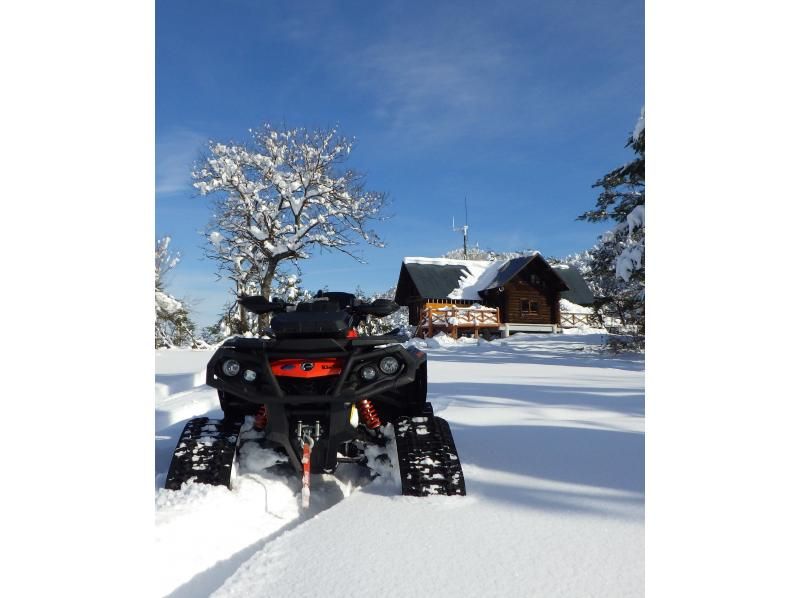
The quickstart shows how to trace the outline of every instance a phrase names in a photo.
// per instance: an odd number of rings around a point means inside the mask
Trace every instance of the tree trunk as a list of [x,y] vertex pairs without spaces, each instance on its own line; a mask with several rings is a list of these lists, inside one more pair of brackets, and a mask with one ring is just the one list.
[[[247,313],[244,307],[240,304],[238,305],[239,317],[239,329],[238,334],[243,334],[249,331]],[[244,292],[240,285],[237,282],[237,297],[240,296]]]
[[239,307],[239,334],[244,334],[249,331],[249,324],[246,310],[241,304]]
[[[268,300],[270,299],[271,289],[277,266],[277,261],[270,260],[268,264],[267,271],[264,277],[261,281],[261,294]],[[272,314],[268,313],[266,314],[260,314],[258,318],[258,332],[259,332],[268,326]]]

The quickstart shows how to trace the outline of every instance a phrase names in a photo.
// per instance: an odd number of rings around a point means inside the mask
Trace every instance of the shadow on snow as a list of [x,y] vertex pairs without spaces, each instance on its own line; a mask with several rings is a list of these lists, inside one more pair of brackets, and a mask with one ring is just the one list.
[[458,362],[467,363],[474,362],[496,364],[504,363],[515,364],[554,365],[574,367],[585,367],[634,371],[643,371],[645,366],[643,354],[608,355],[585,349],[588,345],[579,342],[558,344],[545,342],[539,343],[531,342],[523,345],[505,345],[483,344],[479,345],[437,348],[429,351],[428,356],[431,361]]
[[[643,417],[645,412],[644,403],[644,392],[635,388],[578,386],[571,387],[535,384],[517,384],[490,381],[482,382],[455,382],[442,383],[428,382],[428,399],[441,409],[452,404],[465,405],[472,404],[478,408],[506,407],[515,405],[572,408],[587,410],[608,411],[635,417]],[[583,377],[583,381],[591,381]]]

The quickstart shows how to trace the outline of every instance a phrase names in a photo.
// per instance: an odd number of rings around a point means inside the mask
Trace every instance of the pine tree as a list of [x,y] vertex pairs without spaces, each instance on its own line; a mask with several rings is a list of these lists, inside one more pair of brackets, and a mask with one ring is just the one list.
[[594,291],[600,294],[600,303],[605,313],[620,319],[624,326],[636,325],[639,334],[644,335],[645,295],[645,225],[644,221],[645,189],[645,141],[644,108],[626,145],[634,151],[635,157],[632,161],[611,171],[595,183],[593,187],[602,189],[594,209],[583,214],[577,219],[591,222],[614,221],[616,225],[601,236],[598,243],[589,251],[590,267],[589,279]]
[[450,259],[465,260],[488,260],[492,261],[496,259],[496,253],[490,249],[482,249],[476,245],[473,247],[468,247],[466,258],[464,255],[464,251],[463,247],[456,248],[445,253],[442,257]]
[[183,347],[187,346],[196,347],[204,343],[195,337],[195,326],[184,303],[166,292],[165,288],[164,275],[177,265],[180,260],[180,253],[172,254],[169,249],[170,237],[166,236],[156,242],[155,253],[155,348]]
[[[466,260],[471,260],[494,261],[511,259],[519,257],[533,255],[536,251],[529,249],[507,252],[500,252],[489,249],[482,249],[477,244],[473,247],[468,247]],[[465,260],[463,246],[446,252],[441,257],[450,259]]]

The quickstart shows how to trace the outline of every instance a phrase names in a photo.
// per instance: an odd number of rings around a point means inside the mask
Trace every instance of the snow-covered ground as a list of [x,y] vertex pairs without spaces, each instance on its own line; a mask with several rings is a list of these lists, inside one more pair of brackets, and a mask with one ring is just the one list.
[[391,477],[369,483],[357,466],[342,467],[334,476],[312,480],[315,494],[309,514],[300,514],[298,482],[277,472],[244,470],[234,490],[192,484],[177,492],[160,490],[177,437],[187,417],[216,412],[215,391],[203,386],[203,372],[210,351],[164,351],[156,354],[156,534],[155,577],[161,595],[226,597],[322,595],[347,597],[377,593],[394,596],[641,596],[644,592],[644,359],[638,355],[611,356],[599,352],[602,335],[586,331],[560,335],[521,335],[490,342],[429,340],[429,398],[438,414],[450,422],[465,474],[468,497],[403,497]]

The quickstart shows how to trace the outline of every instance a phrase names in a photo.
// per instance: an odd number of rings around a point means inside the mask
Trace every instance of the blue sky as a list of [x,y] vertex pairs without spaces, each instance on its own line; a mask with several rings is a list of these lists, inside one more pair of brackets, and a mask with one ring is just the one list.
[[576,216],[593,206],[597,192],[590,186],[607,171],[631,157],[624,145],[644,102],[644,3],[625,1],[570,2],[565,0],[478,2],[416,2],[219,0],[209,1],[159,0],[156,5],[156,235],[170,235],[184,259],[168,277],[168,290],[192,302],[195,319],[201,326],[211,323],[226,301],[227,284],[216,281],[214,264],[203,258],[201,233],[211,214],[208,201],[191,188],[190,170],[208,140],[246,141],[249,129],[266,123],[313,128],[339,125],[342,133],[357,138],[348,166],[365,173],[368,188],[389,193],[391,219],[375,226],[388,245],[382,249],[362,247],[366,266],[339,254],[319,254],[302,264],[304,286],[311,288],[385,290],[395,283],[402,258],[407,255],[436,256],[461,244],[461,235],[451,232],[451,219],[463,220],[463,198],[469,198],[470,243],[497,250],[538,249],[546,255],[561,256],[588,248],[606,227],[574,221]]

